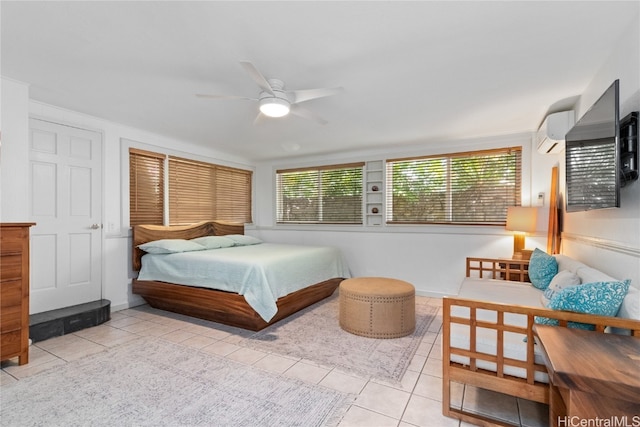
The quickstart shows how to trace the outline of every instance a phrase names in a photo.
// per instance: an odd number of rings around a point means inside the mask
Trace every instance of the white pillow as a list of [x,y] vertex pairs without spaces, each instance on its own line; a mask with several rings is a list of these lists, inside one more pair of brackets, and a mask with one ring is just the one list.
[[575,274],[567,270],[563,270],[556,274],[552,279],[548,287],[541,296],[541,302],[544,307],[548,307],[550,301],[553,296],[564,289],[575,286],[580,285],[581,281],[579,277]]
[[195,242],[182,239],[162,239],[145,243],[137,246],[142,250],[148,253],[155,254],[166,254],[184,252],[205,250],[205,247]]
[[617,317],[632,319],[636,320],[640,320],[640,289],[630,286],[627,294],[618,312]]
[[223,236],[232,240],[235,244],[235,246],[253,245],[262,243],[262,240],[252,236],[246,235],[233,234]]
[[231,247],[235,245],[234,241],[223,236],[204,236],[197,238],[191,239],[191,241],[199,244],[203,246],[207,249],[215,249]]

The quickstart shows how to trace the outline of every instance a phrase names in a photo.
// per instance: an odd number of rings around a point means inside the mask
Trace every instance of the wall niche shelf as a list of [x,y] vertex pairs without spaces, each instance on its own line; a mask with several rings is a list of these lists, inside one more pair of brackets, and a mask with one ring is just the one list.
[[365,210],[366,226],[381,226],[383,223],[384,183],[384,162],[380,160],[378,161],[370,161],[366,163],[365,172],[365,186],[366,190],[365,199]]

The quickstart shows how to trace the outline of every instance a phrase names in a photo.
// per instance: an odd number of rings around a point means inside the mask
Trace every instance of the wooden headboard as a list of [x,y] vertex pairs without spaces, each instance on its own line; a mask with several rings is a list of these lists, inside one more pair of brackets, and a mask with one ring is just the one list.
[[133,226],[133,234],[132,267],[134,271],[139,271],[141,267],[141,258],[146,253],[137,247],[140,245],[152,241],[163,239],[191,239],[204,236],[220,236],[232,234],[244,234],[244,225],[240,223],[236,223],[223,221],[206,221],[204,222],[181,226],[138,225]]

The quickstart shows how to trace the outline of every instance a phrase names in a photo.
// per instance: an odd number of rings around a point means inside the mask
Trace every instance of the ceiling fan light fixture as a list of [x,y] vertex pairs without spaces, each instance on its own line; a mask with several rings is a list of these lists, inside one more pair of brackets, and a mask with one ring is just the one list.
[[260,104],[259,108],[261,113],[269,117],[274,117],[274,118],[286,116],[290,110],[290,103],[283,99],[275,97],[269,97],[260,99]]

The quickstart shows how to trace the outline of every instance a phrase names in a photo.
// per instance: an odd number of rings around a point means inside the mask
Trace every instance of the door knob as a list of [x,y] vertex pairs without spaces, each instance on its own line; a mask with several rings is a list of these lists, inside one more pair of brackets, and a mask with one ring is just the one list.
[[100,225],[98,224],[94,224],[90,226],[90,228],[96,230],[94,229],[99,229],[100,227]]

